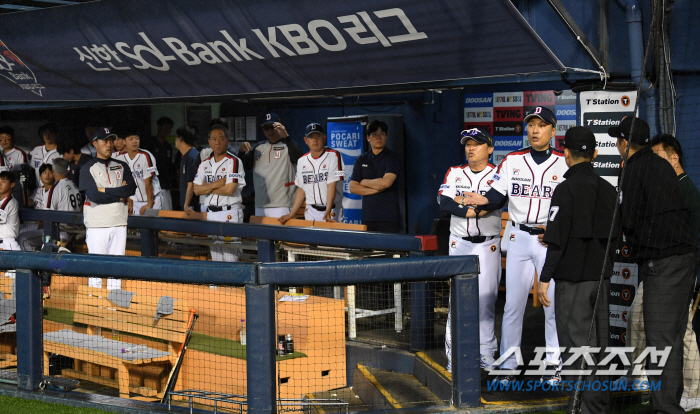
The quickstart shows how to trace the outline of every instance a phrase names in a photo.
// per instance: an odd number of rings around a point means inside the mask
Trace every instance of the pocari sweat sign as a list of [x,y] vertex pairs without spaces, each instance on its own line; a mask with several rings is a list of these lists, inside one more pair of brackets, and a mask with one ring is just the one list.
[[327,122],[328,147],[336,150],[342,154],[344,165],[345,163],[346,178],[343,183],[343,195],[344,223],[361,224],[361,215],[362,201],[361,196],[350,193],[349,188],[349,182],[352,175],[356,158],[362,154],[363,144],[363,134],[364,128],[361,122],[357,121],[353,122]]

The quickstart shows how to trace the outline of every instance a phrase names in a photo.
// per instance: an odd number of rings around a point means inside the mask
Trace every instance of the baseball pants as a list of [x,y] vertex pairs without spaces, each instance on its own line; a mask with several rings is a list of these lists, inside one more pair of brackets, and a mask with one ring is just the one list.
[[[154,205],[150,208],[155,210],[159,210],[163,209],[163,199],[161,194],[159,194],[154,197]],[[133,215],[140,216],[140,211],[143,206],[147,205],[147,202],[133,201]]]
[[157,208],[155,206],[152,208],[156,209],[169,210],[173,210],[172,195],[172,193],[170,189],[161,189],[160,195],[162,200],[161,205],[161,206]]
[[[239,248],[232,245],[226,242],[225,237],[217,236],[209,236],[214,239],[214,244],[210,246],[210,250],[212,261],[237,262],[238,258]],[[207,221],[238,223],[242,223],[244,215],[242,206],[237,206],[230,210],[215,212],[207,212]]]
[[[692,310],[692,302],[689,308],[689,315],[683,339],[683,392],[682,396],[691,399],[700,398],[700,351],[699,353],[695,332],[693,331],[691,314]],[[633,352],[630,358],[630,362],[634,362],[641,354],[646,347],[646,337],[644,329],[643,306],[643,280],[639,285],[635,297],[628,313],[629,317],[628,322],[627,333],[628,345],[634,348]]]
[[290,213],[292,208],[288,207],[283,207],[261,208],[255,207],[255,215],[261,217],[268,217],[279,218]]
[[[603,350],[607,347],[609,326],[609,313],[608,300],[610,280],[606,278],[603,282],[598,300],[598,293],[599,281],[572,282],[565,280],[558,281],[556,285],[557,306],[556,313],[558,337],[560,344],[569,350],[573,347],[582,347],[586,346],[597,347]],[[610,390],[604,391],[584,390],[581,396],[581,414],[591,414],[610,413]],[[592,363],[589,367],[593,367],[607,356],[605,352],[589,353]],[[584,377],[584,381],[592,382],[609,380],[608,376],[602,376],[594,373]],[[579,379],[577,374],[564,375],[562,379],[574,383]],[[582,359],[578,358],[572,365],[565,367],[569,370],[578,370]],[[570,395],[568,412],[573,412],[573,391]],[[596,320],[589,343],[589,331],[592,318]],[[568,360],[574,354],[566,352],[562,355],[564,360]],[[598,302],[595,315],[593,311],[597,300]]]
[[[484,355],[493,356],[498,348],[495,332],[495,308],[502,271],[501,266],[500,237],[496,236],[481,243],[473,243],[451,234],[449,241],[449,256],[475,255],[479,256],[480,273],[478,277],[479,295],[479,319],[480,341],[480,354]],[[448,311],[445,339],[445,346],[448,363],[447,368],[451,370],[451,357],[452,353],[451,346],[451,312]]]
[[[324,219],[325,211],[319,211],[310,206],[306,206],[305,211],[305,220],[318,221],[323,221]],[[340,223],[343,221],[343,207],[342,206],[331,209],[331,218]]]
[[[97,254],[125,256],[125,251],[127,230],[125,225],[116,227],[96,228],[86,228],[86,242],[89,254]],[[108,278],[107,283],[107,289],[112,290],[121,288],[121,279]],[[102,288],[102,278],[88,278],[88,286],[98,288]]]
[[665,258],[646,261],[640,267],[640,273],[644,282],[643,309],[644,328],[647,345],[660,350],[671,346],[671,351],[665,365],[661,365],[661,359],[650,358],[648,362],[648,371],[661,370],[661,375],[648,375],[650,381],[662,383],[660,389],[651,388],[651,401],[654,412],[673,413],[683,413],[680,403],[683,391],[683,339],[688,317],[688,307],[691,301],[697,268],[697,254],[695,252],[682,255],[677,255]]
[[[502,324],[502,333],[500,351],[501,358],[510,348],[520,348],[522,340],[522,331],[524,314],[530,292],[533,286],[536,275],[540,275],[545,261],[547,248],[539,242],[537,235],[532,235],[519,229],[514,225],[508,235],[504,233],[504,237],[509,237],[506,264],[506,300]],[[554,365],[561,365],[555,315],[555,281],[551,280],[547,294],[551,302],[551,307],[543,307],[545,315],[545,346],[553,351],[546,353],[546,363]],[[511,354],[500,366],[500,370],[513,370],[517,368],[517,362],[515,354]]]
[[[0,250],[21,251],[20,245],[18,243],[14,238],[4,238],[0,240]],[[5,270],[5,276],[14,279],[16,275],[14,270]]]

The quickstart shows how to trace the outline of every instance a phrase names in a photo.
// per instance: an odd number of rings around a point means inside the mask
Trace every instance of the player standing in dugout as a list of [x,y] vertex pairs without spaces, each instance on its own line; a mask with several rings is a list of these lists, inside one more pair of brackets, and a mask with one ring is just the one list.
[[[552,279],[556,280],[555,294],[557,299],[555,311],[559,344],[569,350],[574,347],[599,347],[601,351],[607,347],[609,323],[608,295],[614,260],[613,256],[620,221],[613,223],[617,192],[613,186],[594,172],[592,161],[597,155],[595,135],[586,127],[573,127],[566,131],[564,149],[566,163],[570,168],[564,175],[565,181],[559,185],[552,196],[546,231],[542,238],[547,245],[547,253],[545,263],[539,278],[538,293],[541,303],[547,308],[553,306],[548,297],[548,289]],[[590,387],[582,393],[581,414],[610,413],[610,389],[593,391]],[[595,371],[606,367],[594,366],[604,358],[604,353],[590,353],[590,358],[595,363],[586,368],[595,370],[592,374],[583,378],[588,383],[610,380],[607,376],[598,375]],[[575,371],[581,367],[579,358],[566,368]],[[606,251],[611,228],[615,229],[610,249]],[[569,375],[564,378],[574,384],[578,379],[578,375]],[[593,319],[596,324],[589,342],[589,328]],[[568,412],[572,412],[574,401],[572,392]],[[562,359],[569,360],[573,352],[565,352]],[[601,274],[605,275],[601,282]]]
[[246,169],[253,169],[253,182],[255,194],[255,215],[259,216],[279,218],[290,213],[294,195],[294,187],[295,165],[303,153],[287,132],[285,126],[279,122],[281,118],[275,113],[267,113],[261,126],[267,140],[256,143],[252,148],[249,142],[242,143],[239,149],[239,156]]
[[[107,127],[97,129],[93,137],[92,142],[97,155],[82,167],[80,174],[80,192],[85,194],[83,213],[86,230],[86,242],[89,254],[125,255],[128,213],[127,199],[136,192],[136,184],[127,163],[110,158],[113,152],[113,144],[116,134],[111,133]],[[109,278],[107,282],[107,290],[121,289],[121,280]],[[90,277],[87,282],[90,287],[102,288],[102,279]]]
[[[508,238],[506,290],[506,301],[502,325],[500,359],[521,346],[523,321],[529,293],[533,286],[536,273],[541,275],[546,255],[546,247],[537,239],[545,230],[552,195],[557,185],[564,181],[564,175],[568,169],[562,153],[551,148],[549,141],[555,137],[557,120],[552,111],[545,107],[537,107],[525,119],[530,146],[510,153],[503,160],[493,178],[492,188],[484,195],[476,193],[464,193],[472,199],[468,204],[485,206],[481,209],[490,211],[502,208],[507,200],[509,204],[509,216],[512,223],[511,230],[503,235]],[[561,364],[555,317],[554,306],[544,307],[545,319],[545,344],[548,349],[541,379],[553,386],[560,383]],[[516,353],[511,353],[499,366],[500,370],[515,370],[517,366]],[[515,379],[513,375],[506,374],[497,376],[497,381],[505,386]],[[550,284],[548,295],[554,305],[554,283]]]
[[[498,348],[495,330],[496,303],[501,276],[501,261],[500,238],[502,209],[487,211],[467,205],[469,198],[463,196],[464,193],[475,192],[485,194],[491,187],[496,167],[488,162],[494,148],[493,137],[486,131],[475,128],[462,131],[460,144],[465,146],[465,153],[468,164],[450,168],[438,193],[438,202],[442,211],[451,213],[450,227],[449,256],[464,255],[478,255],[480,264],[479,287],[480,367],[486,370],[491,370],[494,362],[494,355]],[[448,311],[445,341],[447,361],[447,372],[452,372],[451,312]]]
[[326,138],[322,124],[312,123],[306,127],[304,141],[309,146],[310,152],[301,157],[297,163],[297,170],[295,182],[297,189],[293,206],[290,213],[280,218],[279,223],[283,224],[292,219],[303,202],[306,201],[305,220],[330,221],[342,221],[343,217],[342,197],[342,183],[345,177],[345,170],[341,154],[337,151],[326,147]]

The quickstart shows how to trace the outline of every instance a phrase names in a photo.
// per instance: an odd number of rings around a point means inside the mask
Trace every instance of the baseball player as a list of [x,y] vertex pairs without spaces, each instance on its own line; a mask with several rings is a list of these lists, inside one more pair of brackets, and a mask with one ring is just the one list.
[[[209,137],[209,144],[213,151],[212,156],[200,163],[198,170],[193,182],[195,195],[206,195],[204,203],[207,208],[207,221],[242,223],[244,215],[242,203],[241,190],[246,184],[243,165],[240,159],[227,151],[228,139],[228,132],[223,125],[217,124],[210,128]],[[218,237],[214,245],[210,246],[210,250],[213,261],[221,261],[234,262],[238,260],[238,249],[226,244],[222,237]]]
[[[484,205],[483,209],[492,210],[508,201],[509,216],[512,223],[512,230],[503,236],[509,238],[507,259],[506,300],[502,325],[502,334],[499,359],[504,359],[500,365],[500,371],[516,370],[517,366],[516,355],[507,353],[519,348],[521,343],[523,318],[529,293],[533,286],[535,273],[541,274],[546,256],[546,248],[538,239],[538,235],[544,233],[552,195],[557,185],[564,181],[564,174],[568,169],[562,153],[551,148],[550,143],[556,132],[556,118],[549,108],[538,107],[525,118],[530,146],[510,153],[503,160],[493,178],[492,188],[484,195],[476,193],[467,194],[475,205]],[[542,380],[554,385],[559,385],[561,364],[554,310],[554,281],[547,292],[553,306],[544,308],[545,316],[546,364]],[[497,381],[507,385],[515,376],[506,374],[498,377]]]
[[295,172],[294,165],[303,154],[295,142],[289,136],[284,125],[280,123],[280,117],[274,113],[265,114],[265,120],[261,126],[267,139],[257,143],[252,148],[249,142],[242,143],[239,149],[239,154],[246,167],[254,169],[253,180],[255,191],[255,215],[279,218],[290,213],[290,207],[293,203],[294,193],[293,185]]
[[57,132],[54,126],[50,124],[43,124],[38,130],[38,134],[44,140],[44,145],[40,145],[34,148],[30,153],[30,162],[36,173],[36,187],[42,187],[39,168],[44,164],[49,164],[56,158],[61,156],[57,150],[56,137],[57,139]]
[[47,202],[50,198],[51,191],[54,184],[54,180],[52,164],[42,164],[39,169],[39,176],[42,186],[35,190],[35,194],[32,198],[35,202],[34,209],[47,210]]
[[137,191],[129,200],[129,214],[138,215],[143,215],[147,209],[161,209],[162,203],[161,189],[158,177],[158,172],[154,156],[148,151],[140,148],[140,136],[136,133],[128,133],[125,139],[125,151],[121,152],[115,159],[126,162],[130,168],[137,186]]
[[2,146],[2,150],[8,166],[12,171],[17,171],[21,169],[21,165],[29,163],[26,153],[22,150],[16,147],[15,148],[14,135],[14,129],[9,126],[2,126],[0,129],[0,146]]
[[[497,339],[495,333],[495,307],[501,276],[501,254],[500,250],[501,210],[485,211],[465,205],[469,200],[462,193],[477,192],[484,195],[490,188],[497,168],[488,161],[494,149],[492,136],[486,131],[476,128],[462,131],[460,143],[465,146],[465,152],[468,164],[449,168],[438,194],[438,202],[442,211],[451,213],[449,247],[449,255],[478,255],[480,264],[479,285],[480,367],[491,371],[494,361],[494,355],[497,350]],[[447,370],[451,373],[451,313],[448,312],[446,335]]]
[[[79,189],[85,196],[84,209],[84,222],[86,229],[86,243],[90,254],[124,255],[126,243],[126,229],[128,214],[127,199],[136,193],[136,184],[127,163],[111,158],[115,136],[107,127],[97,128],[92,140],[97,155],[81,168]],[[107,289],[121,289],[121,279],[108,279]],[[102,278],[89,278],[88,286],[102,288]]]
[[[21,250],[19,245],[16,240],[19,232],[19,221],[18,206],[17,202],[11,194],[15,183],[15,175],[8,171],[2,171],[0,174],[0,250],[13,250],[17,251]],[[6,272],[6,276],[14,278],[14,271]]]
[[115,158],[120,154],[123,152],[126,152],[126,144],[125,139],[126,137],[121,134],[117,134],[117,138],[115,138],[114,145],[114,151],[112,155],[113,158]]
[[[293,206],[290,213],[280,218],[279,221],[283,224],[294,216],[304,201],[306,201],[305,220],[334,221],[342,221],[343,212],[342,205],[342,182],[345,177],[344,164],[340,153],[325,146],[326,141],[323,126],[317,123],[311,123],[306,127],[304,140],[310,148],[310,152],[302,156],[297,163],[297,170],[295,182],[297,189]],[[329,193],[333,200],[329,202],[328,197]]]
[[67,178],[69,162],[62,158],[58,158],[52,161],[54,184],[45,203],[46,209],[53,210],[79,212],[82,208],[82,197],[75,184]]

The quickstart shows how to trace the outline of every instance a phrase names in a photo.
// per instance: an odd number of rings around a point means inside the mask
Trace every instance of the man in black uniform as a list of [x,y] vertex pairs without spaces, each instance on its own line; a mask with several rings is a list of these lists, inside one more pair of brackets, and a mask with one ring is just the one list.
[[397,154],[386,147],[388,130],[387,123],[375,119],[366,126],[366,136],[371,148],[356,159],[349,185],[349,192],[362,196],[362,223],[367,225],[367,231],[395,233],[400,233],[402,228],[400,214],[397,177],[400,173],[401,163]]
[[661,358],[648,362],[647,372],[661,371],[661,375],[649,375],[649,380],[662,385],[651,390],[652,412],[683,413],[680,403],[683,389],[683,335],[687,323],[688,311],[697,269],[697,235],[692,234],[689,216],[678,179],[672,166],[665,160],[655,155],[650,146],[650,128],[643,120],[633,117],[625,117],[618,127],[609,128],[609,135],[617,138],[617,149],[626,163],[624,177],[620,184],[621,216],[622,229],[629,244],[630,256],[639,266],[640,279],[644,284],[642,298],[644,303],[643,314],[647,345],[660,350],[672,347],[665,366],[660,366]]
[[[595,135],[586,127],[572,127],[565,133],[565,160],[569,169],[563,176],[567,179],[556,188],[553,194],[545,233],[541,239],[547,244],[547,255],[538,286],[538,295],[543,305],[549,307],[551,303],[547,295],[551,279],[555,279],[556,315],[557,334],[560,346],[568,348],[588,346],[606,348],[608,338],[608,295],[613,263],[612,252],[616,244],[611,242],[611,250],[606,251],[616,200],[616,191],[610,183],[595,174],[591,161],[597,156]],[[585,391],[582,396],[581,413],[610,413],[609,391]],[[577,376],[564,376],[566,389],[577,381]],[[605,380],[599,376],[591,375],[583,379],[588,382]],[[595,319],[595,326],[589,342],[589,331],[591,319]],[[571,352],[563,352],[562,359],[566,361],[572,356]],[[579,360],[567,369],[581,369]],[[593,354],[592,359],[597,362],[603,355]],[[572,409],[574,399],[569,400],[569,413]],[[605,261],[604,280],[600,280]]]

